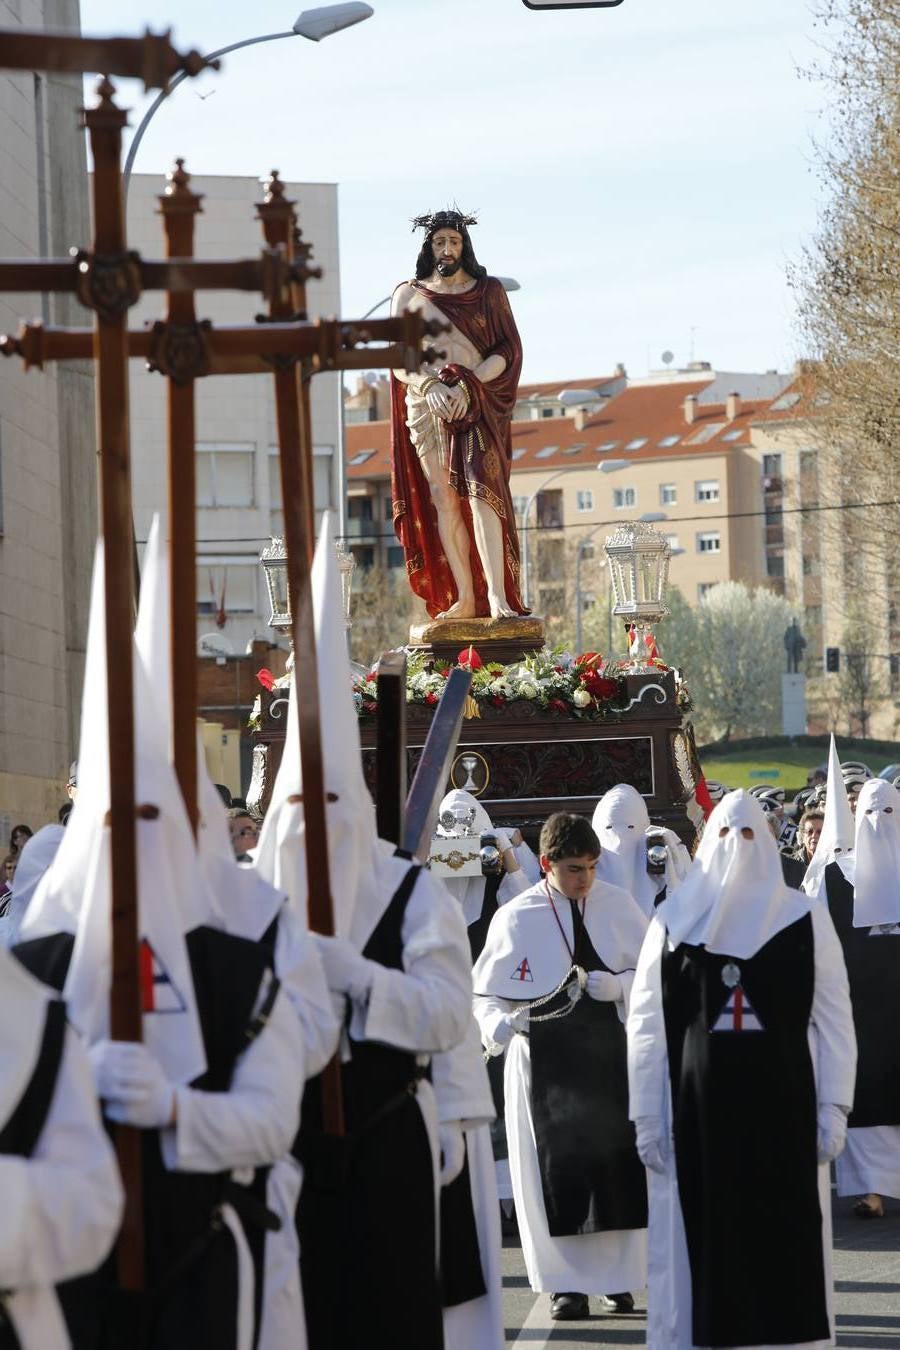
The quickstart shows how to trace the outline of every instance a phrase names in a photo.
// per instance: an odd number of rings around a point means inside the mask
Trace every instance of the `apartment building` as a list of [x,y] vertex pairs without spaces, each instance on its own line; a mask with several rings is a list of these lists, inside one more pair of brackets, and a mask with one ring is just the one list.
[[[13,359],[0,363],[0,848],[8,843],[10,827],[22,821],[35,828],[56,818],[78,736],[91,567],[97,531],[93,375],[90,363],[65,363],[27,372]],[[90,241],[85,141],[77,109],[85,102],[82,77],[38,72],[3,72],[0,79],[0,254],[4,258],[58,257]],[[21,319],[39,316],[51,324],[90,324],[91,316],[69,295],[0,294],[0,331],[15,332]],[[0,27],[79,32],[78,0],[0,0]]]
[[[259,554],[272,535],[283,533],[273,382],[267,374],[201,380],[196,385],[197,413],[198,650],[201,656],[242,655],[254,638],[270,640],[269,608]],[[138,540],[145,539],[153,512],[166,513],[166,381],[132,361],[130,379],[134,508]],[[264,245],[254,205],[263,198],[263,183],[249,176],[192,176],[191,189],[203,196],[203,211],[196,219],[196,254],[203,258],[256,257]],[[312,261],[323,268],[323,279],[307,284],[310,315],[340,313],[340,290],[336,184],[286,182],[286,197],[295,200],[305,240],[314,246]],[[337,501],[338,390],[337,375],[320,375],[311,382],[316,516]],[[161,175],[136,174],[132,177],[128,205],[129,240],[147,256],[163,256],[164,239],[157,199],[166,185]],[[224,324],[249,323],[264,306],[261,298],[246,292],[198,292],[197,315]],[[163,305],[160,295],[146,295],[131,313],[133,326],[159,318]]]
[[[706,362],[630,381],[621,368],[609,377],[521,387],[512,428],[512,489],[522,542],[523,564],[529,600],[539,613],[552,613],[560,601],[560,583],[573,549],[582,549],[585,597],[607,585],[601,540],[621,520],[646,518],[668,537],[673,551],[671,578],[691,602],[699,602],[713,585],[728,578],[783,588],[783,562],[765,518],[775,499],[763,475],[760,455],[752,448],[754,423],[780,395],[792,377],[775,372],[759,375],[714,372]],[[372,421],[348,426],[349,542],[360,566],[402,567],[403,559],[391,528],[389,423]]]

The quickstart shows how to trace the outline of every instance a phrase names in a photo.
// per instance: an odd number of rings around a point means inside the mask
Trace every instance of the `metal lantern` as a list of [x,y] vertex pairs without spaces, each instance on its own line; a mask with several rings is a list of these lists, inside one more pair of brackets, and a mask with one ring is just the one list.
[[[270,544],[260,553],[260,561],[264,569],[271,608],[269,623],[271,627],[281,630],[290,630],[292,622],[288,585],[286,548],[283,537],[272,537]],[[337,543],[335,549],[341,583],[343,616],[345,628],[350,629],[351,584],[355,561],[353,554],[343,550]]]
[[667,540],[642,521],[624,523],[604,542],[615,601],[612,613],[634,624],[635,636],[631,650],[631,664],[635,670],[649,670],[650,653],[646,639],[646,625],[658,622],[669,614],[666,597],[671,549]]
[[292,622],[288,588],[287,557],[284,539],[280,537],[272,537],[270,544],[260,553],[260,561],[264,569],[271,610],[269,621],[270,626],[279,630],[290,630]]
[[342,603],[345,627],[348,631],[351,627],[352,575],[356,564],[354,555],[350,552],[343,549],[337,540],[335,546],[338,567],[340,576],[342,595]]

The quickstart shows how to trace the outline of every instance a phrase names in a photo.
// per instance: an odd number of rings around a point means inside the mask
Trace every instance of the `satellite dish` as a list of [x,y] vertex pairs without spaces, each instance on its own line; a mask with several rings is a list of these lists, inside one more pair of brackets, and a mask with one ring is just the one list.
[[670,365],[674,359],[674,355],[671,350],[666,350],[662,353],[661,360],[666,366]]
[[203,634],[198,640],[197,655],[203,657],[226,657],[234,655],[234,646],[232,641],[219,632]]

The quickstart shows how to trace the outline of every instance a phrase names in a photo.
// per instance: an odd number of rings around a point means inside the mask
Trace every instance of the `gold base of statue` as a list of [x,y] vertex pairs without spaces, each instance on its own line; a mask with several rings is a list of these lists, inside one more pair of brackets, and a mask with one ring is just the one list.
[[428,650],[437,660],[455,661],[461,650],[472,644],[484,662],[495,661],[506,664],[520,660],[522,656],[541,648],[545,640],[543,619],[533,616],[520,616],[497,618],[487,617],[433,619],[412,625],[409,632],[409,646]]

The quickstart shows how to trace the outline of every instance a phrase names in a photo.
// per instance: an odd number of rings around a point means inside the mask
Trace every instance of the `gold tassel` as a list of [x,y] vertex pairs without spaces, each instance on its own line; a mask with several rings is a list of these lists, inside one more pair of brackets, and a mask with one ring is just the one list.
[[480,718],[480,709],[476,701],[471,695],[467,695],[465,700],[463,716],[465,720]]

